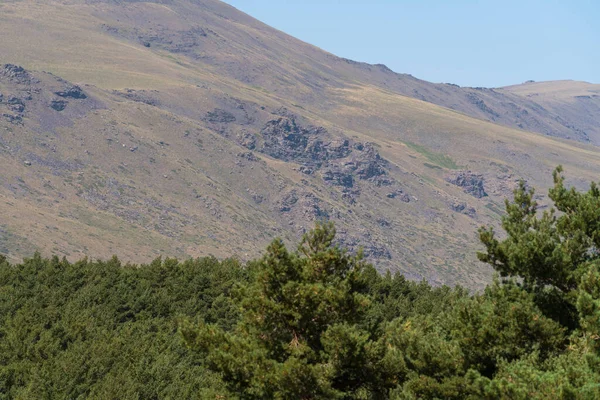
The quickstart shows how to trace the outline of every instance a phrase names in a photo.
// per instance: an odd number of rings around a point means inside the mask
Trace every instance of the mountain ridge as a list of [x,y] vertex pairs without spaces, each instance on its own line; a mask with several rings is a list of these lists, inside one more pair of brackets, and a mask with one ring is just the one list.
[[[276,235],[292,243],[317,220],[328,219],[337,223],[341,244],[355,251],[361,244],[380,270],[392,269],[415,279],[425,278],[434,283],[462,283],[475,289],[489,280],[491,271],[475,260],[476,228],[483,224],[498,225],[504,201],[521,177],[540,190],[539,202],[547,204],[542,191],[550,185],[550,172],[559,163],[574,174],[573,184],[580,185],[595,178],[600,170],[600,156],[595,148],[566,128],[550,137],[499,124],[512,116],[498,113],[501,104],[510,100],[534,114],[532,120],[549,129],[562,123],[538,118],[552,112],[536,110],[537,104],[504,88],[479,90],[427,83],[379,65],[372,66],[341,59],[269,27],[218,1],[111,2],[107,1],[26,1],[1,4],[0,34],[10,39],[0,43],[1,64],[0,85],[2,116],[0,168],[7,172],[0,183],[0,211],[8,217],[0,225],[2,251],[15,259],[36,249],[75,258],[112,252],[134,262],[146,262],[157,255],[184,257],[211,254],[249,259]],[[33,79],[23,82],[14,81],[14,64],[21,64]],[[490,121],[485,106],[500,116]],[[568,134],[581,141],[564,140]]]

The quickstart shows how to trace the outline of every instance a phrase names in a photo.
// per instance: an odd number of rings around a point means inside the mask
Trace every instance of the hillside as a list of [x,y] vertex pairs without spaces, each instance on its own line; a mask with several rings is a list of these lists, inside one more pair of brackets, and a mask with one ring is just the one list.
[[587,82],[571,81],[551,81],[549,82],[529,82],[519,85],[502,88],[501,92],[514,94],[533,101],[554,115],[557,122],[563,126],[570,129],[574,134],[565,136],[576,140],[589,141],[597,145],[600,137],[600,84],[592,84]]
[[[292,243],[319,218],[336,222],[342,244],[355,250],[360,243],[379,269],[398,269],[411,278],[479,287],[490,278],[490,270],[475,260],[477,226],[498,223],[504,200],[522,177],[545,194],[552,168],[562,163],[577,186],[596,178],[600,169],[600,155],[594,146],[577,142],[599,142],[596,86],[579,87],[577,83],[524,85],[498,89],[474,89],[425,82],[385,68],[339,58],[271,28],[221,2],[215,0],[143,2],[25,0],[0,4],[0,64],[6,64],[0,73],[0,180],[0,250],[16,260],[36,249],[73,258],[114,253],[131,262],[146,262],[159,255],[183,257],[204,255],[253,257],[276,235]],[[589,96],[589,111],[579,108],[578,96]]]

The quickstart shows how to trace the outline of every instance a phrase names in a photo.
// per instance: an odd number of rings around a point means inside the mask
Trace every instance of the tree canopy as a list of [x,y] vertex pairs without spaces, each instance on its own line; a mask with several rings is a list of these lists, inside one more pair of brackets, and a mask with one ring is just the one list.
[[501,399],[600,399],[600,273],[599,256],[600,192],[595,183],[585,192],[566,187],[560,166],[554,173],[554,186],[548,193],[555,206],[540,213],[532,190],[521,182],[512,201],[507,201],[502,238],[492,228],[481,228],[480,236],[484,250],[478,256],[499,273],[482,293],[471,293],[462,287],[432,287],[426,282],[409,282],[401,274],[380,273],[359,254],[351,254],[336,245],[334,225],[327,223],[318,224],[292,251],[280,240],[274,240],[260,259],[244,264],[232,259],[220,261],[210,257],[181,262],[173,259],[158,259],[147,265],[122,265],[119,260],[70,262],[55,257],[47,259],[37,254],[15,266],[0,257],[0,398],[37,398],[160,399],[164,398],[265,399]]

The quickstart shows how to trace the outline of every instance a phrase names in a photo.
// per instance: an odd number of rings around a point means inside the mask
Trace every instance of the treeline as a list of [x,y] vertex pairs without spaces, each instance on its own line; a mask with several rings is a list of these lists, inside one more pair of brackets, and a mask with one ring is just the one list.
[[556,207],[539,215],[532,191],[521,185],[512,202],[507,201],[501,241],[490,228],[479,230],[485,251],[478,255],[499,273],[485,291],[473,295],[463,288],[431,287],[425,282],[410,282],[400,275],[380,274],[359,255],[349,254],[335,246],[335,228],[329,224],[317,225],[292,252],[276,239],[260,259],[243,265],[237,261],[206,258],[182,262],[159,259],[148,265],[122,265],[117,259],[71,263],[57,258],[45,259],[37,255],[16,266],[0,259],[0,398],[203,399],[463,399],[533,398],[600,399],[600,191],[594,183],[587,193],[565,188],[560,167],[554,174],[555,185],[549,194]]

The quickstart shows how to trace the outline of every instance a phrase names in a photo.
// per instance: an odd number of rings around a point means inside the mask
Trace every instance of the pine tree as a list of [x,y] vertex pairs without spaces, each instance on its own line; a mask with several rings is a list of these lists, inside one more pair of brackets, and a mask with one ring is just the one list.
[[182,329],[186,341],[193,347],[205,354],[210,368],[222,374],[231,391],[247,399],[279,398],[283,399],[298,398],[375,398],[388,390],[387,381],[391,385],[395,380],[382,377],[386,371],[377,366],[383,352],[371,338],[371,333],[359,325],[370,305],[371,299],[367,293],[366,276],[371,267],[364,262],[361,255],[351,256],[333,244],[336,229],[330,224],[318,224],[314,230],[307,234],[296,252],[290,253],[280,240],[276,240],[268,247],[266,255],[254,267],[252,282],[240,288],[237,297],[243,319],[232,333],[226,333],[213,325],[203,324],[196,326],[187,323]]

